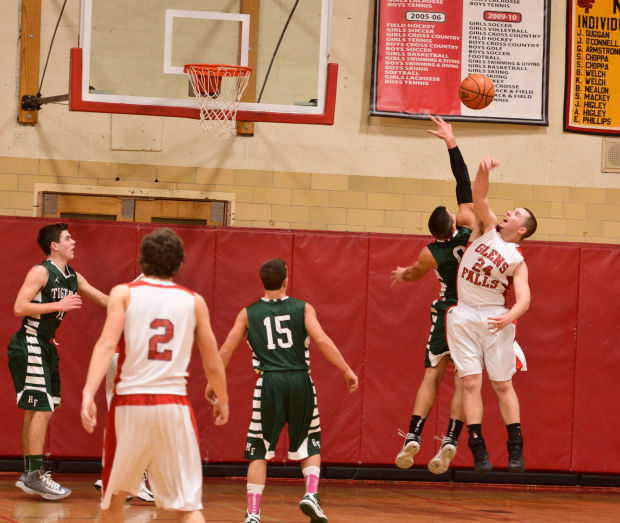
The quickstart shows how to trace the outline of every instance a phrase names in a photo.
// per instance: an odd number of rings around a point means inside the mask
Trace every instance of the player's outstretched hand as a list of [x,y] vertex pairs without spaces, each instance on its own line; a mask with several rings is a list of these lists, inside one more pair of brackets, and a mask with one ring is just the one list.
[[496,161],[494,157],[486,157],[481,161],[478,172],[480,173],[484,173],[488,174],[492,169],[498,167],[499,163]]
[[82,404],[81,409],[81,419],[83,427],[88,433],[92,433],[97,424],[97,409],[94,400],[91,396],[83,394]]
[[406,269],[406,267],[402,267],[398,266],[396,270],[392,271],[391,275],[390,277],[392,281],[391,286],[392,287],[397,283],[401,281],[404,281],[402,276],[404,272]]
[[448,148],[456,147],[456,141],[452,129],[452,125],[446,122],[439,116],[429,115],[430,119],[436,124],[437,128],[436,130],[427,130],[428,133],[438,137],[445,141]]
[[58,301],[59,308],[59,312],[64,312],[79,309],[82,307],[82,299],[80,295],[76,294],[71,294],[73,295],[68,295],[62,299]]
[[213,402],[214,415],[215,419],[215,425],[222,425],[228,422],[229,414],[229,408],[228,401],[223,402],[216,398]]
[[358,378],[356,374],[350,369],[344,372],[344,378],[347,384],[348,389],[350,393],[355,391],[358,387]]

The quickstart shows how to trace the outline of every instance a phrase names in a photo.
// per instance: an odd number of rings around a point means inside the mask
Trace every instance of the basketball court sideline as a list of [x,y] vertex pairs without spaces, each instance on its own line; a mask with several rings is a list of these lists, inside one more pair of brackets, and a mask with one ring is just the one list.
[[[423,521],[572,521],[620,521],[620,489],[595,487],[506,486],[455,483],[446,484],[323,479],[321,491],[323,507],[331,523],[361,521],[372,523]],[[91,474],[59,474],[55,476],[62,484],[72,489],[72,495],[59,502],[46,502],[22,492],[14,486],[18,473],[0,473],[0,520],[7,522],[89,520],[96,518],[98,511],[98,493],[92,486],[98,476]],[[203,513],[207,521],[222,522],[242,521],[245,514],[245,478],[208,478],[204,480]],[[268,493],[261,504],[262,522],[300,522],[308,520],[297,507],[304,489],[302,480],[269,478]],[[126,506],[125,521],[174,520],[172,512],[158,511],[152,503],[133,500]]]

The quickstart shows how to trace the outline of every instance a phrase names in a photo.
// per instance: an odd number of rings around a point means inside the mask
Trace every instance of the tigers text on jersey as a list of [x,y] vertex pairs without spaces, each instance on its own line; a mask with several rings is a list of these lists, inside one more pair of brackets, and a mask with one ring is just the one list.
[[467,248],[459,265],[457,281],[458,301],[474,307],[505,304],[505,292],[511,283],[514,270],[524,260],[517,244],[504,242],[498,232],[492,229],[473,241]]
[[187,368],[189,364],[194,337],[196,322],[194,309],[195,299],[193,292],[170,281],[164,281],[148,277],[144,277],[128,284],[130,291],[130,300],[126,311],[123,337],[125,345],[121,345],[116,380],[115,393],[119,395],[138,394],[163,394],[186,395]]
[[438,266],[435,273],[441,285],[439,299],[441,301],[445,301],[456,303],[457,299],[456,277],[458,265],[469,240],[471,233],[471,229],[459,225],[453,237],[448,240],[437,240],[427,245]]
[[[41,264],[48,271],[48,279],[45,285],[36,296],[33,297],[32,303],[46,303],[57,302],[67,296],[78,292],[77,276],[74,270],[67,265],[64,274],[51,260],[45,260]],[[29,334],[39,336],[46,339],[54,338],[56,329],[60,324],[64,316],[65,312],[52,312],[46,314],[25,316],[22,323],[22,328]]]
[[309,338],[305,328],[305,302],[288,296],[276,300],[269,300],[262,298],[246,308],[248,319],[248,333],[247,340],[253,352],[253,365],[256,371],[309,370]]

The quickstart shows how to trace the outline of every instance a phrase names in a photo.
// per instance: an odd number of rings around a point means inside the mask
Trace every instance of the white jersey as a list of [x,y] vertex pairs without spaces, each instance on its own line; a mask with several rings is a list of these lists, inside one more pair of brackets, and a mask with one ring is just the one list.
[[194,307],[195,300],[193,292],[170,281],[164,281],[148,277],[144,277],[129,284],[130,299],[125,318],[124,339],[121,344],[115,388],[116,395],[142,394],[161,394],[186,395],[187,368],[189,364],[194,338],[196,322]]
[[494,305],[505,305],[505,293],[511,282],[514,270],[524,260],[517,244],[504,242],[498,232],[493,228],[475,240],[469,245],[464,253],[459,266],[457,278],[457,287],[458,301],[474,307]]

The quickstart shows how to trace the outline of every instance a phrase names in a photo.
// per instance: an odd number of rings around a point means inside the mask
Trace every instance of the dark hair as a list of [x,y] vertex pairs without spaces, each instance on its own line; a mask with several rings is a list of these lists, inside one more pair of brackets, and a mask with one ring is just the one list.
[[437,206],[431,214],[428,221],[428,226],[429,230],[434,237],[441,240],[450,238],[452,235],[453,222],[452,217],[445,206]]
[[58,243],[62,232],[68,229],[68,225],[64,223],[58,223],[45,226],[40,229],[38,233],[37,242],[46,255],[50,255],[51,251],[51,243],[54,242]]
[[279,290],[287,276],[287,269],[285,261],[279,258],[276,258],[265,261],[260,268],[260,276],[265,290]]
[[178,271],[184,259],[184,249],[183,242],[175,232],[168,228],[162,228],[154,231],[143,238],[140,253],[140,264],[142,271],[145,275],[167,278],[174,276]]
[[527,208],[523,208],[530,215],[525,218],[523,225],[527,230],[525,234],[520,239],[525,239],[533,235],[537,228],[537,221],[532,211]]

